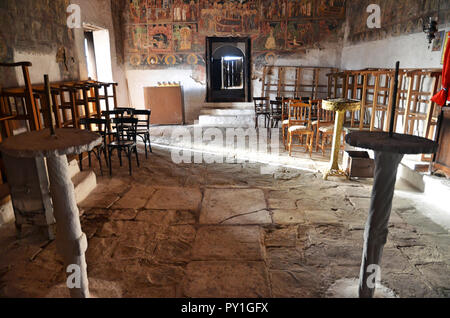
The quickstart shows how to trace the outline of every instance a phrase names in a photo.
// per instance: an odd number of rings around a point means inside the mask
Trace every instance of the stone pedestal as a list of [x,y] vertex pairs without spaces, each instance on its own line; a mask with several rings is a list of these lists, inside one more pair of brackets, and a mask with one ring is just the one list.
[[338,160],[341,143],[341,138],[345,117],[346,111],[355,111],[361,108],[361,102],[357,100],[352,100],[341,98],[337,99],[323,100],[322,105],[323,109],[336,112],[336,116],[335,121],[333,139],[332,150],[332,154],[329,169],[324,172],[324,180],[327,180],[329,176],[347,176],[345,172],[339,168]]
[[[80,285],[70,289],[70,293],[72,297],[82,298],[89,297],[86,260],[85,259],[85,252],[87,248],[87,242],[86,237],[82,231],[79,218],[79,212],[76,202],[74,188],[70,175],[66,154],[77,154],[89,151],[102,142],[101,136],[92,132],[75,129],[56,129],[56,135],[50,135],[50,130],[35,131],[8,138],[0,147],[3,153],[12,158],[47,158],[47,166],[50,185],[50,191],[57,231],[56,238],[57,250],[63,257],[66,268],[70,265],[77,265],[80,275],[79,279]],[[8,179],[11,176],[7,170]]]
[[359,298],[372,298],[375,291],[375,285],[372,283],[381,260],[384,246],[387,240],[388,230],[388,224],[390,216],[398,166],[402,159],[404,154],[412,154],[431,153],[435,152],[437,148],[437,144],[433,141],[415,136],[395,134],[390,138],[388,133],[380,132],[354,132],[346,136],[346,142],[351,145],[357,147],[374,150],[375,152],[375,163],[374,182],[372,192],[369,214],[364,233],[364,246],[360,271],[359,292]]

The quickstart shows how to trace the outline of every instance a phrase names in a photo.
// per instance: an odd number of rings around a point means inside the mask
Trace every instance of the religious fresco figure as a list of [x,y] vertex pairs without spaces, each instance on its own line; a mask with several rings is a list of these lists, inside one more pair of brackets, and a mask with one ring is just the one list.
[[189,6],[190,4],[191,21],[197,21],[197,6],[195,2],[193,1],[195,0],[191,0]]
[[265,46],[266,49],[271,50],[276,49],[276,41],[274,37],[274,29],[272,28],[271,27],[269,36],[266,41]]
[[176,21],[182,21],[182,5],[183,5],[181,0],[176,0],[174,4],[173,11],[173,20]]
[[192,44],[192,32],[191,28],[187,27],[183,27],[180,31],[180,35],[181,39],[180,44],[180,50],[191,50]]

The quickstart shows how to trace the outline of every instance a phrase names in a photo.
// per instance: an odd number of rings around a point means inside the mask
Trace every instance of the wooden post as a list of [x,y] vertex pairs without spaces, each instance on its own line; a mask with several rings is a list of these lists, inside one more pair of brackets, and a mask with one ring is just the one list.
[[404,129],[403,133],[406,134],[407,134],[408,130],[408,126],[410,113],[410,106],[412,98],[415,75],[413,74],[409,76],[408,75],[406,76],[410,79],[409,86],[407,95],[407,99],[405,107],[404,122]]
[[361,104],[360,117],[360,121],[359,126],[360,130],[364,130],[365,111],[367,100],[367,87],[368,77],[367,73],[362,73],[363,79],[363,86],[361,94]]
[[16,63],[21,66],[24,79],[25,87],[25,96],[27,111],[29,118],[29,122],[30,130],[41,130],[42,128],[38,114],[38,111],[34,99],[33,95],[32,88],[28,67],[32,66],[32,64],[28,62]]
[[390,85],[389,90],[389,103],[387,111],[387,120],[385,121],[384,130],[385,131],[389,131],[389,123],[391,122],[391,118],[392,116],[396,116],[396,112],[393,112],[392,114],[392,108],[396,106],[393,105],[394,99],[394,86],[395,76],[394,76],[391,74],[389,74],[389,81]]
[[375,127],[375,117],[377,109],[378,99],[378,94],[380,75],[378,74],[376,74],[375,86],[374,87],[373,102],[371,118],[370,127],[370,131],[374,131]]

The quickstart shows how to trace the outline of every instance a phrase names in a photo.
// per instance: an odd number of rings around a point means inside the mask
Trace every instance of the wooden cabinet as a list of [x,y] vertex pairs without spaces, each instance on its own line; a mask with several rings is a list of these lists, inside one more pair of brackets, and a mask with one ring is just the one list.
[[151,124],[185,124],[184,108],[182,86],[162,86],[160,87],[144,87],[145,106],[147,109],[151,109]]
[[450,178],[450,107],[444,107],[442,113],[443,115],[440,121],[439,130],[439,147],[434,159],[433,168],[434,172],[439,170],[445,173],[448,178]]

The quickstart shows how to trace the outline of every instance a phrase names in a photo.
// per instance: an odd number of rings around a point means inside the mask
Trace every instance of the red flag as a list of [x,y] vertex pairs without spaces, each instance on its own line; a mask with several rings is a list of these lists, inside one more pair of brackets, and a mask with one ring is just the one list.
[[445,49],[444,63],[443,67],[442,76],[442,84],[443,88],[436,95],[432,97],[432,101],[436,103],[441,106],[445,106],[447,100],[450,101],[450,96],[448,93],[449,88],[450,84],[450,32],[448,32],[447,35],[448,39],[447,40],[447,45]]

